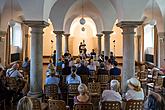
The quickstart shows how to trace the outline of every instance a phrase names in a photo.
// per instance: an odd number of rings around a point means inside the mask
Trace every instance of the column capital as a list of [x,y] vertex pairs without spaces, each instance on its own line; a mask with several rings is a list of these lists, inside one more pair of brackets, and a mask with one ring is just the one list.
[[98,37],[102,37],[104,35],[100,33],[99,33],[95,35]]
[[71,35],[69,34],[63,34],[65,37],[69,37]]
[[49,25],[49,23],[44,21],[38,21],[26,20],[28,21],[23,21],[24,23],[25,24],[29,26],[30,27],[40,27],[44,28]]
[[60,35],[64,34],[64,31],[53,31],[56,35]]
[[143,21],[122,21],[118,23],[117,22],[116,26],[122,28],[126,27],[130,27],[135,28],[143,23]]
[[114,32],[112,31],[103,31],[101,32],[105,35],[108,35]]

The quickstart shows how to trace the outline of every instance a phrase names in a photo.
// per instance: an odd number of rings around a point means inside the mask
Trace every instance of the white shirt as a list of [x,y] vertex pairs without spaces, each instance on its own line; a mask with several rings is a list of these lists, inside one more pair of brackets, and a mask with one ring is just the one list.
[[144,93],[142,88],[141,87],[141,91],[139,91],[131,90],[131,89],[126,92],[125,97],[126,100],[132,100],[130,99],[135,100],[144,100]]
[[113,90],[104,90],[102,94],[102,102],[105,101],[117,101],[121,102],[122,100],[122,98],[120,94],[118,94],[120,93]]
[[22,78],[23,76],[19,71],[12,68],[13,69],[8,69],[6,73],[6,77],[15,77]]
[[76,83],[81,83],[81,77],[80,76],[76,74],[75,78],[76,79],[72,78],[71,74],[66,77],[66,82],[67,84]]

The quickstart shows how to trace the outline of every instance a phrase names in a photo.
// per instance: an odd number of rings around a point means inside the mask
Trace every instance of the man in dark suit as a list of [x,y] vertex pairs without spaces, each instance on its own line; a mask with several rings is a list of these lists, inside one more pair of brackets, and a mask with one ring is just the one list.
[[110,69],[110,75],[120,75],[121,73],[121,69],[117,67],[118,64],[115,60],[114,62],[114,68]]

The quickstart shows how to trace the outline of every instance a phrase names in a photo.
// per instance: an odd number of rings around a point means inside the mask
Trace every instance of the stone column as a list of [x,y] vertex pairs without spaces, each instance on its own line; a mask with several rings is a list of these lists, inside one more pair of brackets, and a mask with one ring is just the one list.
[[159,67],[163,67],[164,64],[165,66],[165,60],[164,62],[165,56],[165,32],[160,32],[158,33],[159,39],[159,50],[158,48],[159,52],[159,60],[157,61],[161,61],[159,63]]
[[137,26],[142,24],[142,22],[136,21],[122,21],[118,23],[117,26],[121,28],[122,28],[123,32],[122,31],[123,37],[123,61],[122,76],[122,91],[123,93],[126,92],[127,82],[127,80],[135,76],[135,67],[134,52],[134,37],[135,33],[134,30]]
[[54,32],[56,35],[56,64],[58,60],[61,56],[62,54],[62,36],[64,32],[65,31],[54,31]]
[[101,55],[101,36],[102,38],[103,34],[96,34],[96,35],[98,38],[98,55]]
[[102,32],[104,35],[104,56],[108,56],[109,58],[110,54],[110,34],[114,32],[112,31],[104,31]]
[[38,97],[42,96],[42,83],[43,83],[42,79],[44,78],[42,78],[43,74],[42,76],[43,70],[43,27],[44,29],[47,25],[48,27],[48,23],[44,21],[24,21],[24,23],[28,25],[32,29],[31,34],[31,54],[30,71],[30,90],[28,94],[29,96]]
[[6,47],[5,42],[5,38],[6,32],[4,31],[0,31],[0,56],[1,62],[0,62],[4,67],[5,65],[5,45]]
[[69,38],[70,34],[64,34],[65,38],[65,54],[66,52],[67,51],[69,50]]

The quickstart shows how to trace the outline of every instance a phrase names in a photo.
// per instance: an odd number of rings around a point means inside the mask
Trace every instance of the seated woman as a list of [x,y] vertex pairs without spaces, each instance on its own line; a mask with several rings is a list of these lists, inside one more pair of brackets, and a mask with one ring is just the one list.
[[86,85],[82,83],[78,86],[78,89],[79,95],[74,97],[74,104],[79,103],[90,103],[90,97],[88,93],[88,89]]
[[165,106],[165,101],[163,99],[158,93],[152,92],[151,92],[148,97],[144,104],[144,110],[165,110],[164,104]]
[[80,76],[76,74],[76,66],[72,66],[71,71],[73,72],[71,74],[66,77],[66,84],[80,83],[81,83],[81,77]]
[[142,88],[141,87],[140,81],[138,79],[134,78],[130,78],[127,82],[129,90],[127,91],[125,95],[125,99],[128,101],[129,100],[144,100],[144,93]]
[[17,110],[32,110],[33,106],[33,104],[30,98],[26,96],[22,98],[21,98],[18,103],[17,106]]
[[111,90],[104,90],[102,94],[101,101],[101,102],[106,101],[117,101],[121,102],[122,100],[122,98],[118,91],[120,86],[120,82],[119,84],[118,80],[111,80],[111,83],[109,85]]

